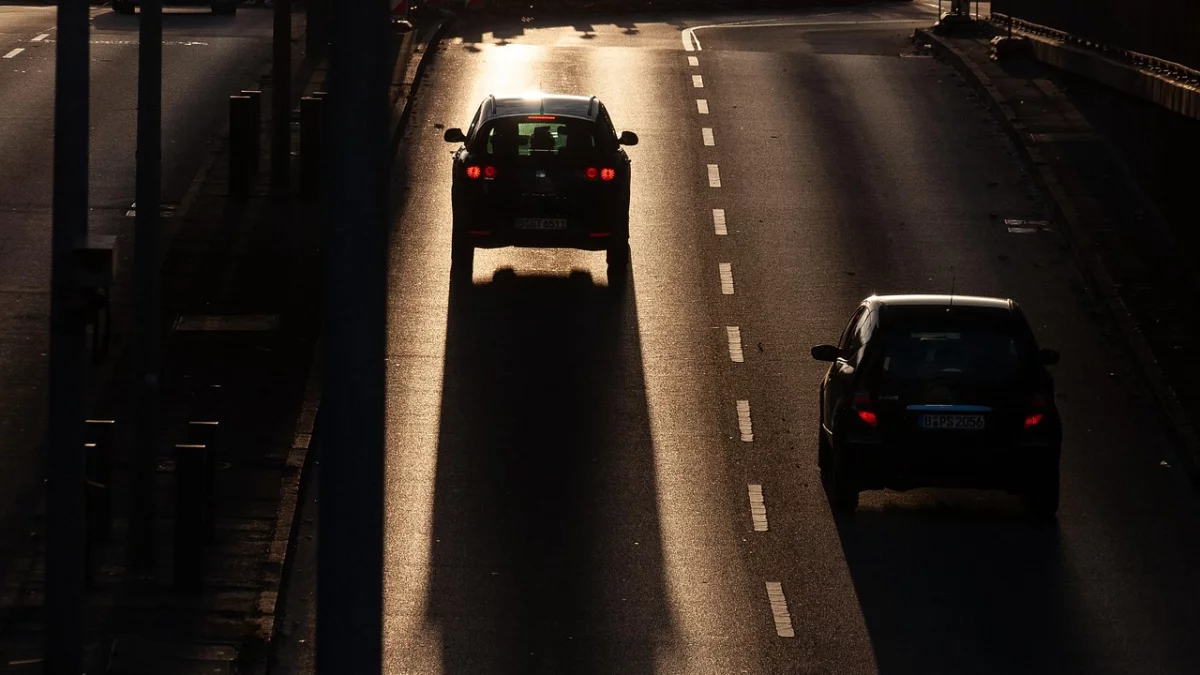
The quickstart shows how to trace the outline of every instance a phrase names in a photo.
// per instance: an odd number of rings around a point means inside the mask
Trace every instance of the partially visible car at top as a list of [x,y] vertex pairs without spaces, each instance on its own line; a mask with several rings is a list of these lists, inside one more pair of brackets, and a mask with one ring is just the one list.
[[[163,4],[164,8],[176,6],[210,6],[212,14],[235,16],[240,0],[164,0]],[[140,0],[111,0],[111,6],[114,12],[121,14],[134,14],[136,7],[141,4]]]
[[844,513],[856,510],[861,490],[893,489],[901,491],[924,487],[996,489],[1022,495],[1035,515],[1053,516],[1058,509],[1061,423],[1054,395],[1054,382],[1046,367],[1059,361],[1056,351],[1040,348],[1020,306],[1011,299],[941,295],[870,296],[861,302],[845,329],[838,345],[818,345],[811,350],[813,358],[832,363],[821,383],[818,462],[826,479],[831,508]]
[[467,131],[448,129],[443,136],[447,142],[463,144],[454,155],[452,195],[453,210],[452,273],[457,279],[471,279],[475,248],[511,247],[569,248],[606,252],[610,284],[625,277],[630,259],[629,243],[630,159],[622,146],[637,145],[637,135],[629,130],[617,134],[605,105],[596,97],[538,93],[532,95],[488,96],[479,106]]

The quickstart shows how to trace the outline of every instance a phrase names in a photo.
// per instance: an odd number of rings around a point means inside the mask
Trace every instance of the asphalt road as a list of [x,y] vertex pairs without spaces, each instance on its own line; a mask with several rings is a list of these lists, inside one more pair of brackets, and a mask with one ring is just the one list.
[[[1190,673],[1200,661],[1200,504],[1182,476],[1158,415],[1054,231],[1010,234],[1003,219],[1043,220],[1047,213],[996,123],[950,68],[929,58],[903,58],[912,27],[930,24],[932,11],[917,4],[861,10],[826,9],[787,17],[720,17],[704,24],[758,20],[758,26],[700,28],[692,41],[680,30],[700,21],[582,19],[558,27],[542,21],[462,31],[440,49],[418,102],[394,188],[398,202],[391,256],[385,672],[434,674],[795,673],[962,675],[977,673]],[[1063,502],[1057,526],[1035,525],[1006,495],[938,490],[866,494],[855,517],[832,518],[816,468],[817,383],[824,367],[809,358],[810,345],[835,341],[857,300],[873,292],[948,292],[1010,296],[1022,302],[1043,345],[1063,352],[1056,371],[1064,423]],[[443,127],[465,126],[484,93],[538,88],[600,95],[619,127],[641,135],[633,149],[632,282],[622,294],[606,288],[602,254],[507,249],[477,252],[472,292],[450,294],[450,147],[441,140]],[[754,530],[750,486],[762,486],[768,530]],[[738,401],[748,402],[750,429],[739,425]],[[735,363],[730,343],[734,326],[744,359]],[[724,209],[725,234],[716,233],[713,209]]]
[[[52,189],[56,16],[54,6],[6,6],[0,6],[0,88],[4,103],[0,110],[0,466],[0,534],[21,526],[29,513],[28,495],[41,461],[36,451],[45,425]],[[244,6],[236,17],[212,17],[206,8],[168,9],[164,17],[163,76],[163,205],[178,204],[226,123],[227,96],[254,83],[270,57],[271,12]],[[133,218],[126,215],[135,195],[135,141],[137,97],[138,19],[98,7],[92,9],[90,111],[90,231],[120,236],[121,267],[131,270]],[[0,551],[10,551],[9,542],[0,535]],[[0,555],[2,569],[9,555]]]

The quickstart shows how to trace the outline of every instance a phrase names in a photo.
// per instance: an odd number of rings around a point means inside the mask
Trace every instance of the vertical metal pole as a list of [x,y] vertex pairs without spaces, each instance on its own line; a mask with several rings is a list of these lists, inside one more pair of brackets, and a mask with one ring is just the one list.
[[58,4],[54,138],[49,377],[47,528],[44,671],[48,675],[77,675],[83,671],[83,606],[86,556],[85,527],[86,457],[84,451],[84,383],[87,356],[75,248],[83,244],[87,236],[89,147],[89,2],[85,0],[63,0]]
[[272,82],[271,183],[273,192],[279,196],[289,193],[290,178],[291,112],[291,0],[275,0],[273,8],[274,15],[273,36]]
[[160,320],[159,255],[161,179],[162,0],[142,0],[140,5],[136,173],[136,198],[134,272],[136,328],[134,338],[135,367],[131,384],[137,405],[135,417],[134,486],[131,540],[132,563],[144,567],[153,563],[156,506],[154,502],[155,460],[159,421]]
[[363,0],[335,3],[331,26],[324,172],[326,188],[323,246],[323,378],[318,601],[317,674],[381,673],[382,638],[384,466],[384,370],[387,286],[388,123],[390,0]]

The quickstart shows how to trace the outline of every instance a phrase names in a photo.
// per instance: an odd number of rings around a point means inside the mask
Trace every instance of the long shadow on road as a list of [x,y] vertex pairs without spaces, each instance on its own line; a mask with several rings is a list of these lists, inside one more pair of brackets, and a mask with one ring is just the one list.
[[927,675],[1073,673],[1097,672],[1086,660],[1085,646],[1076,631],[1056,525],[1034,524],[1017,514],[990,508],[906,507],[863,510],[836,523],[870,636],[881,675]]
[[441,629],[445,675],[496,675],[654,673],[654,648],[670,642],[671,616],[666,603],[655,473],[632,283],[623,292],[594,284],[586,272],[564,277],[522,276],[501,269],[489,283],[450,293],[436,476],[427,609],[430,621]]

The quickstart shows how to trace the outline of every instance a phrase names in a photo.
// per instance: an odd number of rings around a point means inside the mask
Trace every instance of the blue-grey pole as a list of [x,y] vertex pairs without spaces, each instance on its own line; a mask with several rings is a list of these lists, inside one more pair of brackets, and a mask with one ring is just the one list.
[[86,0],[63,0],[58,4],[55,76],[55,117],[54,121],[48,427],[47,535],[45,590],[44,674],[51,675],[79,675],[83,670],[84,593],[86,580],[86,456],[84,450],[84,381],[87,365],[86,338],[75,250],[86,241],[88,221],[89,73],[89,37],[90,3]]
[[383,588],[384,435],[384,396],[388,221],[388,137],[390,0],[362,0],[335,3],[332,10],[325,145],[321,154],[325,184],[324,196],[322,325],[323,385],[321,424],[318,567],[317,668],[318,675],[371,674],[381,672]]

